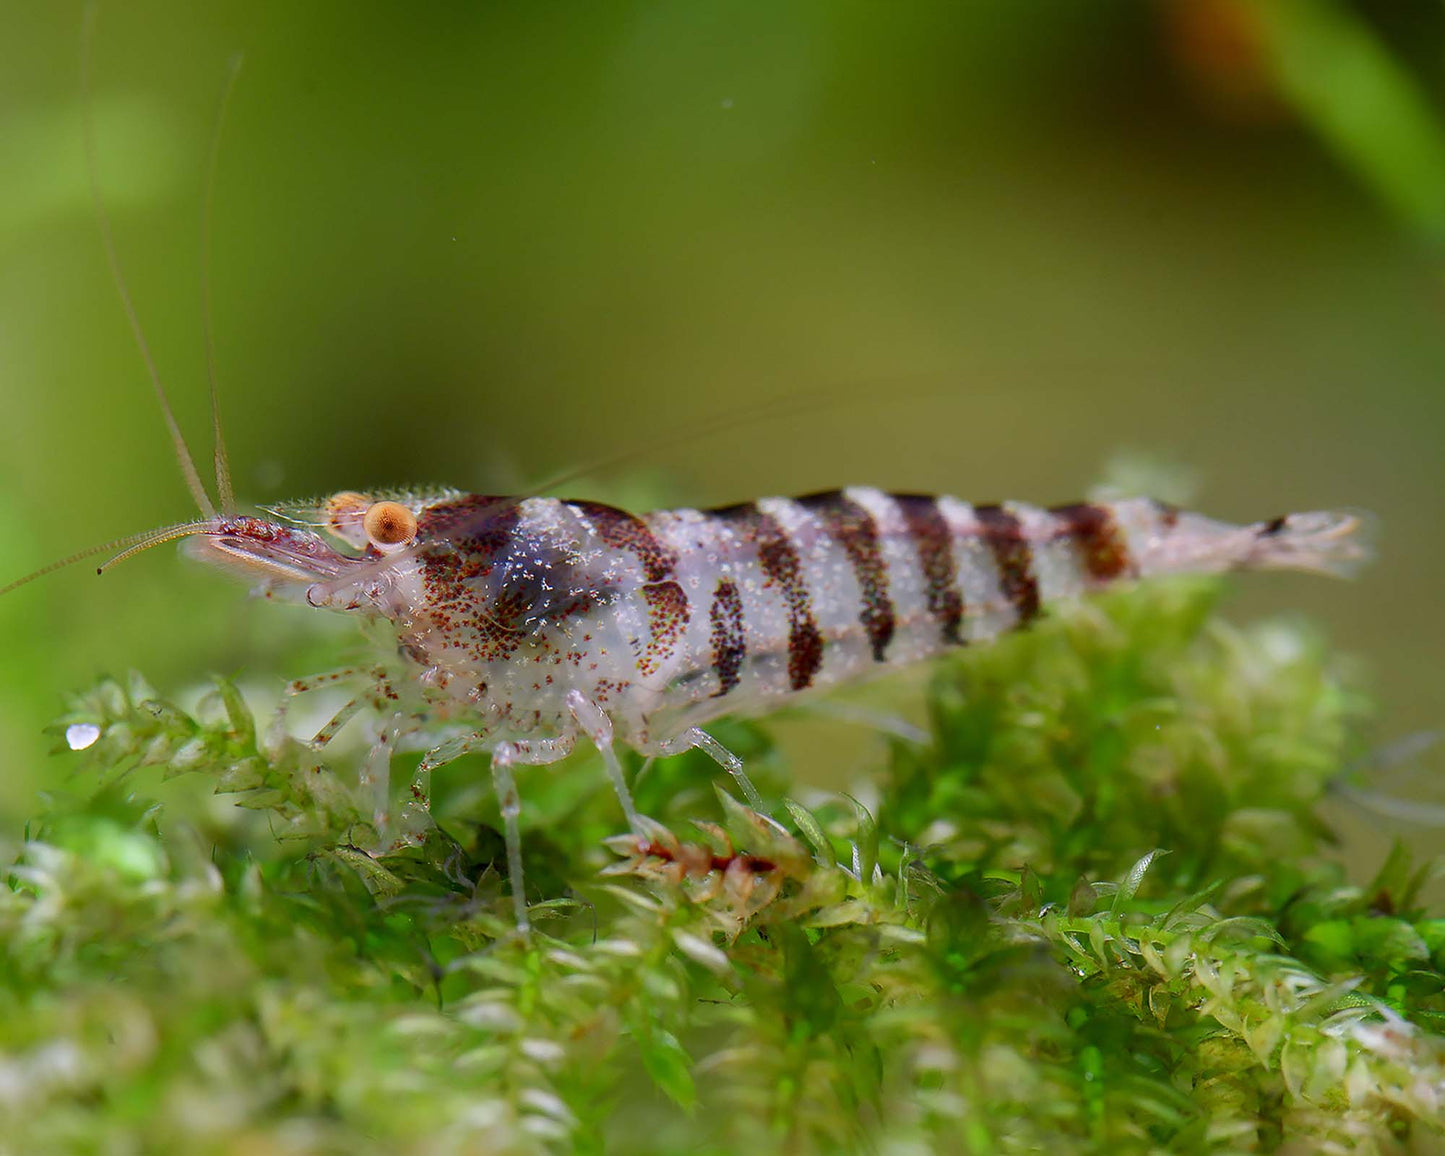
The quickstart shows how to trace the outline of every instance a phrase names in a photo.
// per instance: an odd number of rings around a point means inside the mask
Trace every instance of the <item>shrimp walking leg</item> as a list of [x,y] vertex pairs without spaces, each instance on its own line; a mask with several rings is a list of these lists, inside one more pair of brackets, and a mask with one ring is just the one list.
[[486,748],[492,740],[489,731],[481,730],[452,736],[426,750],[411,781],[403,806],[399,834],[402,840],[418,841],[432,824],[430,809],[431,777],[434,770],[475,751]]
[[359,785],[364,795],[370,795],[373,812],[373,820],[379,839],[384,843],[391,838],[390,801],[390,769],[391,759],[404,726],[404,717],[398,714],[390,717],[379,728],[376,738],[362,764],[359,779]]
[[428,775],[432,771],[482,747],[488,742],[489,731],[476,731],[469,734],[454,736],[430,748],[424,755],[418,767],[418,775]]
[[542,765],[558,761],[566,757],[575,748],[576,734],[566,732],[556,738],[498,743],[491,752],[491,773],[503,820],[508,863],[509,882],[518,932],[524,936],[530,931],[530,922],[526,905],[519,819],[520,801],[512,771],[515,764]]
[[324,724],[308,742],[309,746],[316,750],[321,750],[331,743],[347,722],[361,711],[367,702],[365,695],[357,695],[338,709],[328,722]]
[[677,755],[694,748],[700,749],[731,775],[744,796],[749,806],[756,811],[764,812],[764,804],[760,794],[745,772],[742,760],[709,734],[697,727],[692,727],[675,738],[657,745],[653,753],[663,756]]
[[[376,674],[375,669],[366,667],[348,667],[305,678],[293,680],[284,688],[268,731],[267,738],[269,747],[274,750],[282,746],[286,738],[286,723],[293,700],[301,695],[349,681],[365,674]],[[309,742],[314,746],[326,745],[316,741],[332,726],[330,725]],[[363,701],[360,697],[342,707],[343,711],[355,704],[358,710]]]
[[568,693],[566,701],[569,711],[579,726],[597,748],[603,759],[610,780],[620,802],[630,829],[635,832],[640,831],[638,815],[633,797],[626,783],[623,769],[613,744],[613,729],[611,721],[603,710],[579,691],[574,689]]
[[284,690],[268,732],[268,742],[273,749],[279,746],[285,738],[285,726],[292,703],[298,696],[364,678],[371,680],[371,686],[342,705],[335,713],[307,742],[314,750],[326,747],[352,718],[368,705],[378,711],[383,710],[386,703],[398,701],[398,696],[384,667],[375,666],[344,668],[290,682]]
[[876,710],[851,702],[836,702],[824,700],[808,704],[807,711],[815,715],[874,730],[917,746],[927,745],[931,740],[931,736],[927,730],[892,712]]

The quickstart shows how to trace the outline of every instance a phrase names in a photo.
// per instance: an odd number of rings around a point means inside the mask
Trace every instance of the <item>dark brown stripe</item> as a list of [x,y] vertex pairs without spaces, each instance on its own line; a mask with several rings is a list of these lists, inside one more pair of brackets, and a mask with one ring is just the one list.
[[642,595],[647,606],[649,638],[638,664],[638,668],[643,677],[652,676],[673,652],[681,639],[690,619],[691,609],[686,595],[678,583],[667,581],[642,587]]
[[423,549],[419,555],[422,581],[426,594],[428,628],[443,632],[469,628],[469,655],[479,662],[503,661],[511,657],[526,634],[506,617],[526,615],[525,598],[500,608],[494,603],[482,605],[477,580],[491,574],[498,557],[505,557],[520,520],[520,509],[513,501],[482,496],[469,496],[428,507],[419,518],[418,538],[428,546],[448,542],[450,549]]
[[1077,544],[1084,570],[1091,579],[1102,584],[1133,573],[1134,565],[1124,536],[1108,507],[1085,503],[1053,507],[1049,512],[1064,523],[1061,534],[1073,539]]
[[791,690],[801,690],[808,687],[822,664],[823,641],[812,612],[810,594],[802,578],[800,560],[786,533],[776,520],[759,509],[755,502],[713,511],[713,516],[733,524],[756,548],[760,565],[766,578],[780,587],[789,612],[788,669]]
[[984,540],[991,550],[998,566],[1002,593],[1016,609],[1021,627],[1038,616],[1040,609],[1039,589],[1033,568],[1032,549],[1025,536],[1020,520],[999,505],[975,506],[975,515],[980,525]]
[[746,656],[746,643],[742,615],[742,603],[737,587],[729,578],[718,580],[710,610],[713,667],[719,681],[719,688],[711,697],[725,696],[739,684],[741,667]]
[[1282,532],[1286,528],[1288,517],[1283,515],[1274,518],[1267,522],[1260,530],[1259,536],[1263,537],[1276,535]]
[[634,515],[602,503],[578,501],[569,503],[570,507],[589,521],[605,544],[613,548],[631,551],[642,565],[646,583],[656,583],[672,576],[677,557],[655,537],[646,523]]
[[916,548],[921,568],[927,584],[927,603],[929,612],[939,623],[944,640],[949,644],[962,645],[966,642],[960,632],[965,609],[960,589],[949,527],[933,496],[905,494],[893,496],[902,512],[908,532]]
[[819,519],[826,530],[840,541],[847,553],[861,592],[860,621],[866,631],[874,660],[885,661],[886,651],[895,631],[895,609],[889,594],[887,568],[880,549],[877,525],[867,510],[838,491],[811,495],[798,499],[799,504]]
[[453,541],[466,540],[470,547],[496,549],[505,543],[520,520],[520,505],[512,499],[481,495],[468,495],[448,501],[439,502],[425,508],[419,516],[417,536],[420,541],[448,540]]

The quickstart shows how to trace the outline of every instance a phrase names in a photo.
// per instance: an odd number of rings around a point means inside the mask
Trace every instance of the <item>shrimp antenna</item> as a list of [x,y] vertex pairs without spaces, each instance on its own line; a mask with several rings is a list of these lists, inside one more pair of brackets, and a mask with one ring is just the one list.
[[0,597],[34,580],[82,560],[101,554],[120,552],[97,568],[99,573],[143,550],[166,541],[215,529],[215,522],[207,520],[179,524],[126,537],[90,547],[42,567],[0,588]]
[[101,193],[96,155],[91,94],[91,68],[92,46],[99,4],[91,2],[85,8],[82,36],[82,124],[87,171],[92,202],[113,281],[117,289],[133,335],[144,361],[172,439],[176,456],[186,483],[201,513],[207,518],[215,518],[215,509],[200,478],[163,386],[122,273],[108,216]]
[[[686,444],[702,437],[757,423],[768,418],[785,418],[817,409],[824,399],[836,402],[837,390],[813,389],[771,398],[752,406],[738,408],[723,414],[715,414],[700,428],[696,422],[679,424],[649,436],[647,444],[638,443],[555,473],[515,495],[497,497],[474,513],[473,517],[482,519],[519,501],[554,491],[577,480],[627,463],[643,453],[655,442]],[[879,395],[878,383],[865,380],[855,383],[844,399],[854,403],[873,403]],[[916,381],[909,391],[922,394]]]
[[[839,403],[839,390],[814,388],[769,398],[756,404],[710,415],[700,425],[695,419],[649,435],[647,443],[631,445],[553,474],[527,490],[526,496],[538,496],[583,478],[627,464],[658,442],[682,444],[738,428],[757,424],[767,419],[792,417],[817,410],[826,402]],[[844,403],[872,404],[880,397],[879,384],[865,379],[856,383],[841,397]],[[905,392],[920,392],[916,384],[901,386]]]
[[97,575],[103,574],[107,570],[137,554],[154,546],[180,538],[202,533],[214,533],[218,527],[214,520],[200,520],[157,529],[113,544],[108,548],[121,550],[97,568]]
[[223,514],[233,514],[236,508],[227,452],[220,415],[218,377],[211,289],[211,249],[214,194],[222,136],[228,109],[238,80],[243,60],[242,54],[238,53],[231,58],[229,70],[216,118],[209,153],[203,204],[202,235],[202,289],[205,345],[210,394],[217,496]]

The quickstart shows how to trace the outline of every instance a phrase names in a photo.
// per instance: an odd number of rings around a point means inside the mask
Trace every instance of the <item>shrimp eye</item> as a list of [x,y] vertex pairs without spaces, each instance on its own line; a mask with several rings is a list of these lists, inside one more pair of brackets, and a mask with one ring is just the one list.
[[369,541],[374,547],[383,552],[388,552],[399,548],[410,542],[416,534],[418,524],[415,514],[404,505],[391,501],[382,501],[371,504],[364,515],[363,526]]

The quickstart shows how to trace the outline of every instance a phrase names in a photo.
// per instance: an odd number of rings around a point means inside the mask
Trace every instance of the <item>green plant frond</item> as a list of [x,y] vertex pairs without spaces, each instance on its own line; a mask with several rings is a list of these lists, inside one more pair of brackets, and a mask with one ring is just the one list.
[[1369,884],[1352,887],[1327,860],[1316,804],[1354,756],[1363,702],[1318,640],[1282,626],[1237,630],[1212,617],[1213,585],[1181,582],[1106,601],[938,667],[930,694],[934,742],[893,748],[872,808],[839,794],[788,800],[768,817],[707,789],[709,770],[687,757],[657,764],[638,792],[653,816],[627,835],[589,762],[529,780],[524,814],[533,936],[514,935],[494,803],[462,781],[439,787],[427,836],[385,856],[368,852],[354,767],[279,734],[229,682],[217,681],[186,711],[137,679],[104,682],[78,698],[53,733],[77,772],[8,857],[0,910],[0,1145],[26,1152],[95,1148],[331,1151],[1239,1151],[1277,1147],[1366,1150],[1445,1129],[1445,922],[1422,899],[1425,871],[1397,849]]

